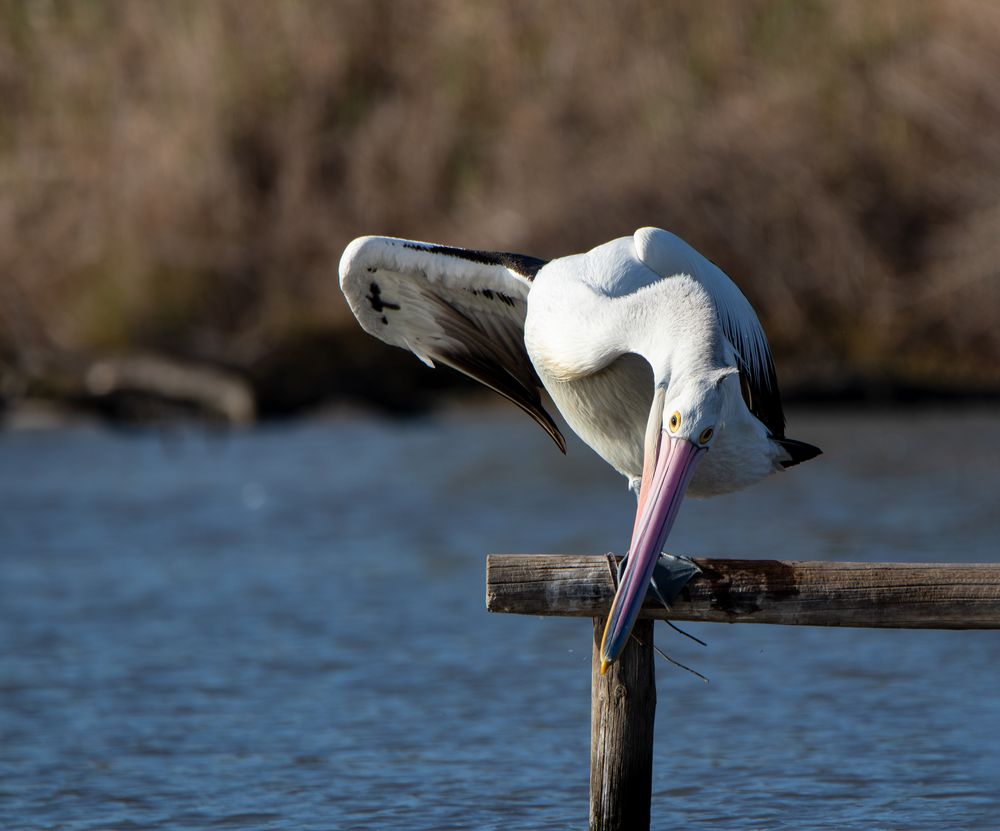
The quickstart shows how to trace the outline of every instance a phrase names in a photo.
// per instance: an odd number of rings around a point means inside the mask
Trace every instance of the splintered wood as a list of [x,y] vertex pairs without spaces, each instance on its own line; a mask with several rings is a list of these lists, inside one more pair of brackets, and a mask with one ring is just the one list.
[[[684,621],[890,628],[980,629],[1000,628],[1000,564],[882,563],[756,560],[692,558],[703,572],[692,579],[669,611],[648,600],[643,613],[646,617]],[[607,613],[614,591],[607,555],[491,555],[487,559],[487,607],[490,611],[522,614],[599,617]]]

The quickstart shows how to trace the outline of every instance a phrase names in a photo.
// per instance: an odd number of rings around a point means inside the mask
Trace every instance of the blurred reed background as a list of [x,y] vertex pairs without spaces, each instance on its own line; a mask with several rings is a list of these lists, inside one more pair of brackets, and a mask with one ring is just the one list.
[[366,338],[350,317],[336,283],[341,249],[356,235],[378,233],[550,257],[581,250],[648,224],[671,228],[720,264],[754,302],[770,335],[785,390],[802,395],[889,397],[904,390],[997,392],[1000,378],[1000,4],[987,0],[735,0],[731,2],[570,2],[173,0],[162,2],[0,0],[0,401],[47,399],[123,414],[147,414],[150,399],[178,399],[183,407],[215,409],[230,421],[290,412],[332,400],[363,398],[394,408],[424,402],[451,373],[427,373],[413,357]]

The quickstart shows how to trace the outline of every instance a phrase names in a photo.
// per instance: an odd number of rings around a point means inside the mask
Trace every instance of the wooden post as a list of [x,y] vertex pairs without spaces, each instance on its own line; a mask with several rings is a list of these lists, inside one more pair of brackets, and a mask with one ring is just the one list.
[[584,616],[593,618],[591,783],[590,831],[646,831],[650,825],[653,737],[656,695],[653,662],[653,619],[797,625],[953,629],[1000,629],[1000,564],[868,563],[693,558],[702,571],[688,583],[669,611],[649,600],[620,659],[601,677],[599,651],[604,621],[615,590],[608,555],[490,555],[487,560],[486,601],[488,611],[536,615]]
[[639,620],[621,656],[602,676],[600,672],[600,648],[605,618],[593,618],[594,634],[592,657],[592,712],[589,831],[648,831],[650,823],[654,726],[656,699],[653,647],[653,620]]

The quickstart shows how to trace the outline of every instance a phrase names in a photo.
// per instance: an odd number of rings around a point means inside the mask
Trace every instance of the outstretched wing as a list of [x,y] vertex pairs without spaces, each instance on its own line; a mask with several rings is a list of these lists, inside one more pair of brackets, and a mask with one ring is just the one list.
[[637,254],[644,263],[659,274],[667,275],[685,273],[699,281],[713,299],[722,330],[736,353],[743,397],[751,413],[764,424],[773,439],[783,439],[785,422],[772,354],[762,327],[750,303],[736,285],[721,269],[674,234],[655,228],[642,228],[635,232],[634,239]]
[[365,331],[392,345],[408,349],[430,366],[441,363],[464,373],[500,393],[529,414],[565,453],[565,440],[550,415],[543,408],[539,393],[541,385],[524,347],[524,323],[531,280],[546,261],[516,254],[455,248],[395,238],[369,236],[356,239],[347,246],[340,262],[340,285],[355,316]]

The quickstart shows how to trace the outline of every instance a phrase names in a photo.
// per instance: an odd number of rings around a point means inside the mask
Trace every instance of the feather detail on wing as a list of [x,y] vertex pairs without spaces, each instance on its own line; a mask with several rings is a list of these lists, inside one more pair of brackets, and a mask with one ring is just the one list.
[[524,347],[524,323],[531,280],[546,261],[517,254],[463,249],[387,237],[360,237],[347,246],[340,262],[340,284],[351,309],[366,332],[392,345],[408,349],[430,366],[440,362],[470,376],[505,396],[532,417],[565,453],[565,441],[552,418],[543,408],[539,393],[541,385]]
[[641,228],[633,236],[637,256],[644,264],[660,275],[688,274],[700,282],[713,299],[722,330],[736,353],[742,394],[750,412],[764,424],[773,438],[784,438],[785,421],[773,359],[764,331],[750,303],[732,280],[717,266],[675,235],[657,228]]

